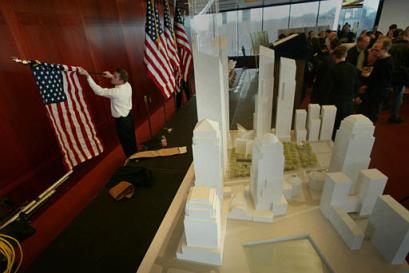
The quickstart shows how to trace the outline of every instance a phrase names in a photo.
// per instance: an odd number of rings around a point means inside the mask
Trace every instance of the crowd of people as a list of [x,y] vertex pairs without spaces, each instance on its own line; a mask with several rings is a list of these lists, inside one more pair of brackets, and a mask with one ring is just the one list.
[[317,103],[321,105],[332,104],[337,107],[337,114],[334,129],[334,135],[342,119],[351,114],[359,113],[368,117],[372,122],[377,123],[379,113],[389,105],[390,116],[388,122],[393,123],[400,123],[404,121],[399,114],[399,110],[402,103],[405,89],[409,86],[409,27],[400,30],[395,24],[390,26],[388,33],[384,35],[376,29],[372,31],[363,30],[357,38],[350,30],[350,26],[346,23],[339,32],[329,30],[318,33],[308,32],[309,59],[307,68],[306,81],[312,86],[311,103]]

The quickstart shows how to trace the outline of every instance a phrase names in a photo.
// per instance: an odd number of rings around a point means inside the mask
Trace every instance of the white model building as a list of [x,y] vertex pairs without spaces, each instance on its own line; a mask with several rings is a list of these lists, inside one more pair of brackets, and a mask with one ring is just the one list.
[[229,126],[226,117],[228,110],[227,103],[225,102],[226,96],[225,92],[229,92],[225,89],[224,76],[225,76],[221,59],[219,55],[209,54],[199,51],[194,44],[192,47],[194,58],[195,81],[196,91],[196,100],[198,121],[205,119],[210,119],[218,122],[221,135],[222,147],[221,145],[223,159],[222,163],[223,169],[227,164],[228,134]]
[[350,178],[343,173],[339,172],[335,173],[328,173],[326,177],[320,203],[320,209],[323,215],[327,218],[350,249],[359,249],[362,244],[364,236],[364,232],[353,220],[347,213],[358,212],[360,216],[367,216],[371,214],[375,206],[375,201],[382,193],[386,185],[387,177],[376,169],[367,169],[360,172],[358,181],[359,187],[359,191],[357,195],[351,195],[349,194],[352,183]]
[[291,127],[292,123],[293,112],[295,91],[296,83],[295,79],[296,71],[296,65],[295,60],[290,59],[282,57],[280,59],[280,73],[278,94],[277,98],[277,102],[276,125],[275,132],[278,138],[284,140],[290,140]]
[[371,121],[366,117],[362,115],[351,115],[342,120],[340,128],[337,131],[334,146],[330,163],[329,172],[344,172],[352,181],[351,193],[356,193],[356,184],[359,172],[364,169],[368,168],[370,161],[370,155],[375,138],[373,137],[374,131],[374,127]]
[[306,127],[306,122],[307,114],[306,110],[302,109],[297,109],[295,115],[295,124],[294,128],[296,141],[298,143],[306,141],[307,132]]
[[333,132],[336,115],[337,109],[334,105],[323,105],[321,108],[321,126],[319,138],[320,141],[328,141],[332,139],[332,134]]
[[223,178],[222,155],[222,148],[220,132],[218,123],[209,119],[205,119],[198,122],[193,132],[193,142],[192,146],[193,154],[193,160],[195,172],[195,186],[201,186],[214,187],[221,201],[223,197]]
[[217,36],[215,39],[216,48],[219,50],[219,53],[222,65],[223,71],[223,77],[222,77],[224,89],[223,91],[225,106],[225,112],[224,116],[225,118],[225,122],[227,126],[227,132],[229,135],[229,123],[230,125],[229,119],[230,121],[229,114],[229,72],[228,47],[228,40],[226,36]]
[[270,133],[260,138],[257,138],[253,147],[251,174],[251,180],[250,191],[256,210],[265,211],[272,211],[274,215],[281,215],[286,213],[288,203],[287,202],[283,194],[283,183],[284,163],[283,146],[276,136]]
[[254,127],[256,131],[256,136],[260,137],[267,133],[271,132],[271,125],[272,111],[273,99],[274,77],[274,51],[266,47],[260,46],[259,55],[259,69],[258,88],[258,92],[256,100],[255,115],[255,123]]
[[401,264],[406,263],[406,259],[409,249],[409,211],[405,208],[389,195],[383,195],[378,198],[374,209],[369,219],[368,232],[372,243],[386,260],[392,264]]
[[321,124],[320,113],[321,109],[320,105],[316,104],[309,104],[308,107],[308,120],[307,124],[308,130],[308,141],[318,141],[319,139],[320,128]]
[[181,259],[216,265],[221,265],[223,254],[223,243],[222,241],[224,237],[222,228],[221,209],[220,201],[217,195],[215,188],[195,186],[191,188],[191,189],[188,195],[185,209],[184,228],[184,240],[182,239],[176,256]]

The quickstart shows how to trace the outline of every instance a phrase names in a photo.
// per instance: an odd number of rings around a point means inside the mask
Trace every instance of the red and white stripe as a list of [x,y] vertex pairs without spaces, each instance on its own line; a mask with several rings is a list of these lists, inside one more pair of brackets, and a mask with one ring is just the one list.
[[181,71],[183,78],[183,79],[187,83],[190,76],[190,73],[192,65],[192,55],[190,46],[187,34],[183,25],[177,22],[175,22],[175,33],[177,46],[179,50],[180,64]]
[[82,88],[78,79],[77,72],[77,67],[70,67],[64,66],[63,77],[63,87],[67,100],[63,102],[46,104],[47,113],[56,133],[59,144],[63,154],[65,166],[70,170],[75,166],[89,159],[98,155],[103,152],[103,146],[98,138],[82,92]]
[[175,78],[166,50],[166,44],[164,40],[163,33],[155,44],[146,33],[145,42],[145,51],[144,58],[145,68],[148,75],[154,82],[163,95],[167,98],[171,97],[171,95],[175,90]]

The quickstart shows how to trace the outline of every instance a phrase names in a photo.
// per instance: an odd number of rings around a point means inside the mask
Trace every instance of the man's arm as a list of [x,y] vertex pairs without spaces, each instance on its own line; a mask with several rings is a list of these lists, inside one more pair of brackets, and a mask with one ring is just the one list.
[[[86,70],[82,68],[80,68],[79,71],[80,74],[86,76],[87,78],[87,80],[91,88],[94,92],[97,95],[109,98],[111,98],[115,95],[116,89],[117,88],[104,88],[100,86],[97,84]],[[112,74],[108,72],[104,72],[103,75],[103,76],[108,78],[112,77]]]

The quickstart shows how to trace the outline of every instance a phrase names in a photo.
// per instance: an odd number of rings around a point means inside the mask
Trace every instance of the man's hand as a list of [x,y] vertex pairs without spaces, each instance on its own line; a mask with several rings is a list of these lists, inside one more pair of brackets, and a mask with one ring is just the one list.
[[89,75],[89,74],[86,70],[81,67],[79,67],[78,73],[84,76],[88,77]]
[[107,78],[111,78],[114,76],[108,71],[104,71],[102,74],[103,77]]

